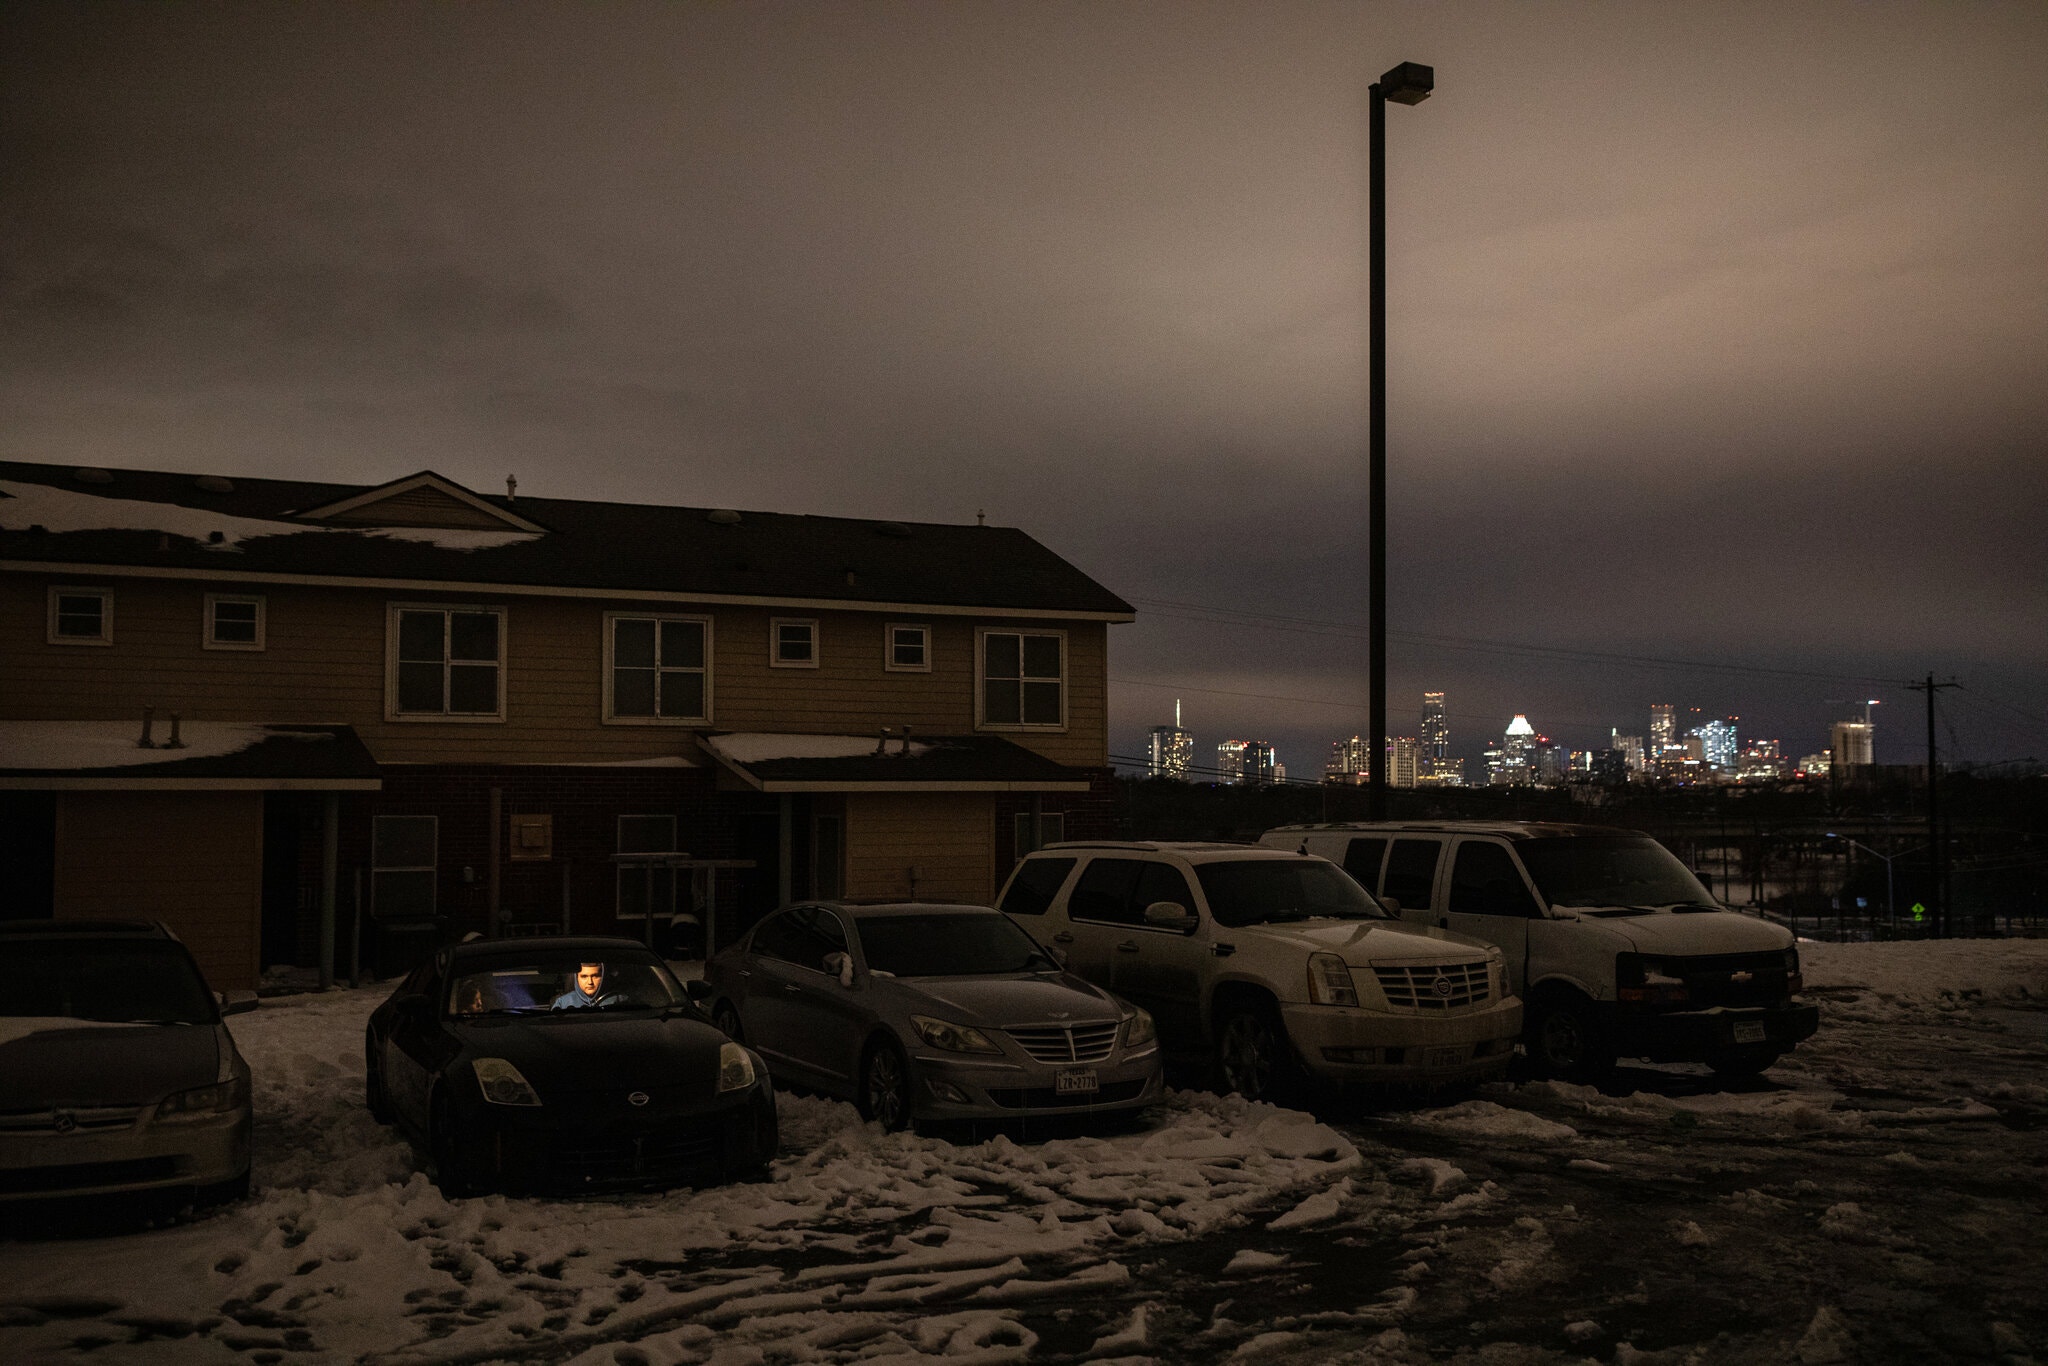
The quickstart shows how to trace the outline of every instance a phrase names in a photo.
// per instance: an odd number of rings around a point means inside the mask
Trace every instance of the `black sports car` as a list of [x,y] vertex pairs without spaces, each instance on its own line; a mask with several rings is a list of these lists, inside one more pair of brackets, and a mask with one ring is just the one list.
[[702,1014],[661,959],[630,939],[552,937],[474,942],[444,948],[412,972],[370,1018],[366,1032],[367,1102],[379,1122],[394,1123],[429,1157],[442,1190],[452,1196],[485,1191],[577,1191],[712,1182],[765,1167],[778,1143],[771,1079],[759,1055],[729,1040]]

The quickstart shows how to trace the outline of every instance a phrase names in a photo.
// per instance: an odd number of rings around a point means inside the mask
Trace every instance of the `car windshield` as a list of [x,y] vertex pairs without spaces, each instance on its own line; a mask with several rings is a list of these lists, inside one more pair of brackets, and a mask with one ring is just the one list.
[[595,951],[548,950],[523,956],[496,956],[471,964],[459,964],[445,1003],[446,1014],[461,1017],[654,1009],[667,1009],[683,1005],[687,997],[663,961],[643,950],[609,947]]
[[1549,904],[1586,907],[1605,906],[1658,907],[1672,905],[1713,906],[1713,898],[1689,869],[1653,838],[1638,835],[1548,837],[1520,842],[1516,848],[1536,885]]
[[161,940],[43,941],[8,946],[9,991],[0,995],[0,1015],[69,1018],[102,1022],[209,1024],[219,1019],[214,999],[185,950],[178,943]]
[[1196,865],[1196,873],[1214,919],[1223,927],[1285,922],[1316,918],[1388,918],[1385,912],[1356,881],[1336,866],[1322,859],[1304,858],[1206,862]]
[[999,912],[983,914],[915,914],[860,917],[857,922],[859,939],[869,970],[899,977],[969,976],[1057,970],[1057,965],[1040,946]]

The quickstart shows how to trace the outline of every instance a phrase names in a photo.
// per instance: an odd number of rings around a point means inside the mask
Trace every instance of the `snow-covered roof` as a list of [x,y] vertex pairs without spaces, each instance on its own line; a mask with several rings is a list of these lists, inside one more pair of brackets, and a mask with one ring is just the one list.
[[703,748],[754,789],[769,792],[952,791],[1078,792],[1089,790],[1089,774],[1043,757],[998,736],[934,736],[917,739],[901,735],[752,732],[700,736]]
[[142,719],[118,721],[0,720],[0,789],[58,788],[137,789],[375,790],[382,786],[379,769],[351,727],[338,724],[285,724],[180,720],[176,732],[178,747],[168,747],[174,732],[168,715],[158,714],[149,726],[150,747],[142,746]]

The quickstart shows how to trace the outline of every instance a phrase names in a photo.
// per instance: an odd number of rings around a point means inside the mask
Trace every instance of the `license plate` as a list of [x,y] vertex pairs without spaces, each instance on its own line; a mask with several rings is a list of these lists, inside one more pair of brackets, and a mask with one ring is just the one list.
[[1761,1043],[1766,1041],[1766,1028],[1762,1022],[1738,1022],[1733,1025],[1733,1042],[1738,1043]]
[[1456,1066],[1466,1061],[1466,1050],[1460,1047],[1431,1047],[1423,1050],[1423,1062],[1425,1067],[1439,1068]]
[[1093,1068],[1057,1072],[1055,1079],[1055,1093],[1059,1095],[1076,1095],[1097,1093],[1100,1089],[1097,1073]]

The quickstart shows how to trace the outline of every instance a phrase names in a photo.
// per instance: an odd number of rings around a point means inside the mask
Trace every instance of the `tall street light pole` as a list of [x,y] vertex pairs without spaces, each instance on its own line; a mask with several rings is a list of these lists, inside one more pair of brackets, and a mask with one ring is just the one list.
[[1368,801],[1371,820],[1387,818],[1386,591],[1387,565],[1385,367],[1386,309],[1385,230],[1385,105],[1388,100],[1407,105],[1417,105],[1433,91],[1433,67],[1403,61],[1370,86],[1369,149],[1369,335],[1370,366],[1368,495],[1369,499],[1369,704]]

